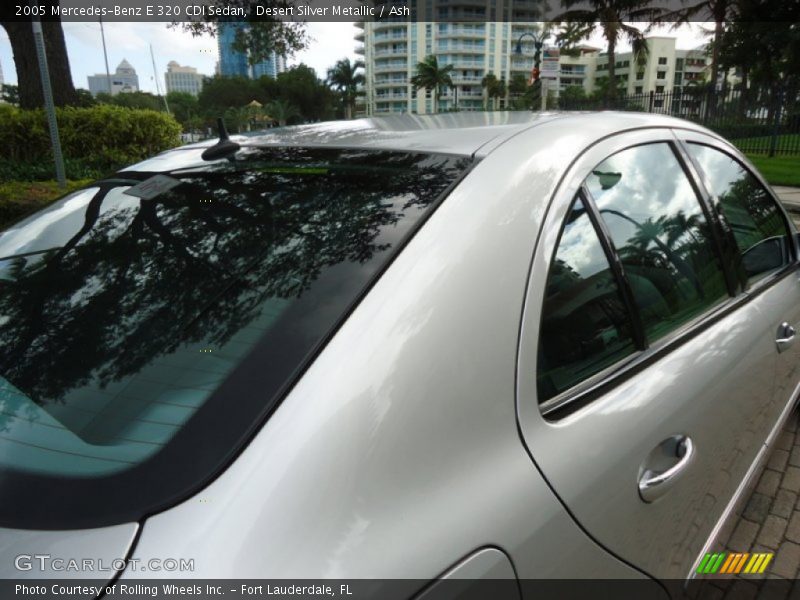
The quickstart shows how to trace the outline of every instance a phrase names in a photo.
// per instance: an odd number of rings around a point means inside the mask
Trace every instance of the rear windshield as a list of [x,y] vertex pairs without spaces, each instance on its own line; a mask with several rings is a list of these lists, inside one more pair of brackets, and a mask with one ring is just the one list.
[[0,504],[0,526],[63,528],[97,526],[135,519],[173,503],[214,477],[262,422],[333,330],[443,194],[469,166],[469,159],[451,156],[353,150],[243,148],[232,161],[175,160],[177,168],[156,176],[147,162],[73,194],[0,234],[0,474],[4,478]]

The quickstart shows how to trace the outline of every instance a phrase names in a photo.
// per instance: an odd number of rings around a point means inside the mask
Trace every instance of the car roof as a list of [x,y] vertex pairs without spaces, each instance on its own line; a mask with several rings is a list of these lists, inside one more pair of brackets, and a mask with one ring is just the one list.
[[[668,127],[690,129],[716,135],[699,125],[669,116],[638,112],[565,112],[496,111],[492,112],[463,112],[426,115],[407,114],[372,117],[343,121],[334,121],[276,128],[242,135],[234,135],[230,138],[243,146],[260,147],[313,147],[346,148],[453,154],[457,155],[483,157],[512,137],[546,123],[558,122],[559,129],[569,133],[580,146],[580,140],[574,137],[585,133],[585,147],[595,142],[599,125],[605,136],[626,130],[650,127]],[[199,160],[199,150],[213,145],[218,141],[214,138],[167,151],[144,162],[123,170],[139,170],[158,171],[184,167]]]

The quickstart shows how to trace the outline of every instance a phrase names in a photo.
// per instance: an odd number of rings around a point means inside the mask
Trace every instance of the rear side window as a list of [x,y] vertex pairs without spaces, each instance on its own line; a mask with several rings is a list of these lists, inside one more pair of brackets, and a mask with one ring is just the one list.
[[622,262],[639,312],[648,342],[652,342],[673,331],[727,297],[728,293],[721,265],[715,249],[711,232],[697,196],[670,145],[666,143],[654,143],[626,149],[605,160],[592,171],[586,183]]
[[769,194],[753,175],[740,163],[725,153],[705,145],[690,143],[687,148],[705,174],[711,193],[715,198],[720,211],[728,222],[740,253],[745,276],[751,284],[788,264],[790,260],[788,230],[781,211]]
[[627,356],[635,352],[631,321],[615,278],[596,232],[582,202],[579,198],[573,206],[563,229],[548,276],[543,306],[538,355],[537,384],[539,403],[544,402]]
[[201,161],[195,150],[178,150],[168,175],[176,186],[148,199],[130,195],[135,185],[153,175],[141,165],[63,199],[52,207],[0,233],[0,480],[0,525],[25,528],[78,528],[133,521],[184,496],[217,472],[251,436],[341,320],[436,205],[436,201],[472,162],[464,157],[364,150],[242,147],[235,160]]

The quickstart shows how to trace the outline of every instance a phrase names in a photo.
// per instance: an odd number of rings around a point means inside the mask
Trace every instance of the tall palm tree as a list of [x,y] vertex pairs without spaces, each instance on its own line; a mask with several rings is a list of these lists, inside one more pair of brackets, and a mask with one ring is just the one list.
[[346,119],[352,118],[355,106],[355,100],[359,93],[358,86],[364,84],[365,80],[364,74],[358,71],[364,68],[364,63],[358,60],[351,63],[350,58],[345,58],[336,62],[333,68],[328,69],[327,76],[328,85],[338,91],[342,97]]
[[743,4],[742,0],[700,0],[694,3],[676,10],[670,11],[658,16],[654,21],[659,23],[664,22],[671,22],[674,28],[687,23],[700,20],[706,20],[710,15],[715,24],[713,32],[712,51],[711,80],[712,86],[716,86],[718,80],[720,61],[720,52],[726,21],[735,20],[740,14]]
[[454,67],[450,64],[440,67],[437,59],[435,55],[429,55],[422,61],[417,63],[416,68],[416,74],[410,79],[414,92],[423,87],[428,91],[433,91],[434,99],[434,112],[438,111],[439,98],[443,87],[453,87],[453,82],[450,74]]
[[[644,32],[625,21],[653,21],[658,19],[665,11],[647,0],[562,0],[564,6],[567,10],[553,19],[566,24],[557,36],[557,42],[571,46],[591,36],[599,28],[607,42],[608,68],[608,77],[611,84],[607,89],[607,100],[614,100],[617,91],[615,67],[616,48],[619,42],[629,42],[637,61],[642,64],[647,56],[647,46]],[[577,6],[589,8],[573,8]]]
[[490,72],[483,77],[481,81],[481,85],[486,91],[487,99],[492,105],[493,110],[496,110],[497,106],[497,99],[505,96],[507,87],[505,81],[497,78],[495,74]]
[[287,100],[281,99],[275,99],[265,105],[264,109],[272,119],[278,122],[279,126],[285,126],[290,119],[301,115],[297,107]]

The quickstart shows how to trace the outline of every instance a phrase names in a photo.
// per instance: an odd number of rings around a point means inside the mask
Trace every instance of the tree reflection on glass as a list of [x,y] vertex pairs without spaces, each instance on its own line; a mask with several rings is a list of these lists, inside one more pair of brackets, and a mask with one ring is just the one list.
[[[134,199],[123,193],[132,183],[109,179],[83,207],[83,224],[54,241],[53,229],[38,227],[35,220],[22,226],[22,234],[30,230],[29,253],[4,258],[0,289],[0,374],[8,382],[0,416],[0,431],[20,412],[20,391],[84,441],[94,445],[91,456],[110,456],[124,463],[137,462],[172,436],[273,325],[294,315],[297,346],[308,349],[317,343],[428,207],[466,166],[466,159],[383,152],[276,150],[245,151],[246,160],[205,164],[171,173],[183,183],[153,200]],[[137,445],[138,450],[121,452],[97,445]],[[196,394],[190,400],[174,400],[178,389]],[[301,299],[303,310],[299,316],[291,312]],[[148,175],[125,172],[122,176],[142,179]],[[34,420],[37,413],[26,408],[26,420]]]
[[[654,340],[673,330],[728,295],[723,273],[714,248],[712,233],[693,188],[668,143],[640,145],[623,151],[609,158],[596,168],[586,182],[610,231],[612,239],[624,266],[649,340]],[[616,174],[615,180],[601,180],[601,175]]]

